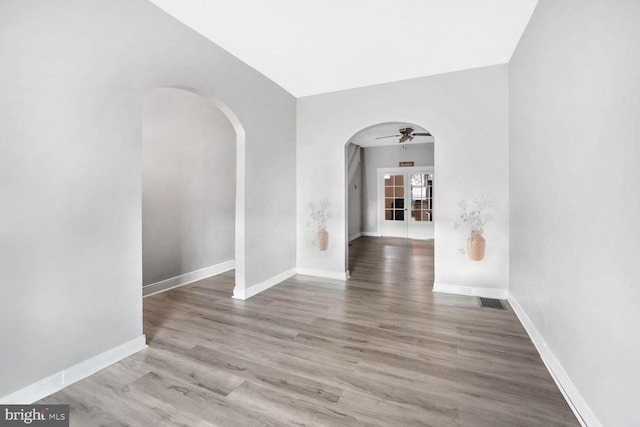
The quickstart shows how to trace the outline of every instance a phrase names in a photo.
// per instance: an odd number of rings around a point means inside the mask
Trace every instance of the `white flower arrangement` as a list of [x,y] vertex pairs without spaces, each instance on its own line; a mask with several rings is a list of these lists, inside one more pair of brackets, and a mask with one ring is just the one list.
[[[310,215],[311,220],[315,223],[316,229],[314,234],[314,238],[311,243],[315,246],[318,242],[318,233],[326,228],[327,220],[331,218],[330,205],[328,198],[324,198],[316,202],[310,202],[308,206],[311,212]],[[307,221],[307,227],[311,227],[312,225],[311,221]]]
[[462,223],[468,223],[471,227],[471,232],[482,232],[485,224],[493,218],[490,209],[495,203],[485,194],[478,196],[470,202],[465,199],[459,202],[459,206],[461,210],[461,214],[458,221],[455,222],[454,227],[456,229],[460,227]]

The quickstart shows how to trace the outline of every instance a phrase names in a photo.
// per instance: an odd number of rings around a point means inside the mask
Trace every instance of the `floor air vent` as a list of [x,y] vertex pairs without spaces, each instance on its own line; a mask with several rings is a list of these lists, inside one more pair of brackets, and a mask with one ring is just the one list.
[[480,304],[482,307],[486,307],[491,308],[500,309],[504,310],[505,308],[499,299],[489,298],[480,297],[479,300],[480,300]]

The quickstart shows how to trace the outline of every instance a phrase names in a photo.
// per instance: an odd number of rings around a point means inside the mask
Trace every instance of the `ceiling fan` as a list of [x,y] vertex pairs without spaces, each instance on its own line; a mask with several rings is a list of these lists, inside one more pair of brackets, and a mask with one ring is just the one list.
[[399,143],[404,143],[404,142],[413,140],[415,136],[433,136],[427,132],[414,132],[414,129],[410,127],[409,127],[399,129],[399,134],[380,137],[374,139],[381,139],[395,137],[399,137]]

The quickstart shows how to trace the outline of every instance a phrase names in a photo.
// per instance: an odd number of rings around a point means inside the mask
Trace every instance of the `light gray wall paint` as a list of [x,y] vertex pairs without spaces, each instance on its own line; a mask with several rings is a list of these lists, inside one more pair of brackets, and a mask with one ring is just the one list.
[[363,180],[362,171],[362,148],[350,142],[347,146],[348,175],[349,179],[348,186],[348,235],[353,236],[362,232],[362,184]]
[[239,118],[246,132],[246,215],[244,219],[246,249],[246,283],[251,286],[295,266],[295,212],[296,100],[271,81],[144,0],[62,0],[0,1],[0,90],[3,98],[0,107],[0,266],[2,285],[0,289],[0,397],[75,364],[142,335],[141,182],[141,118],[143,97],[153,89],[165,86],[188,87],[223,101]]
[[640,234],[640,194],[637,189],[640,165],[640,54],[640,1],[561,1],[541,0],[510,64],[510,188],[511,240],[510,272],[511,291],[602,425],[611,426],[638,426],[640,338],[640,288],[638,284],[638,261]]
[[208,100],[196,94],[178,89],[165,88],[155,90],[145,97],[143,105],[142,140],[142,213],[143,285],[151,284],[234,259],[236,167],[236,134],[231,124],[224,114]]
[[[302,269],[321,271],[333,275],[344,274],[346,267],[346,221],[345,144],[359,131],[375,124],[393,121],[415,123],[429,130],[435,137],[434,149],[437,208],[435,212],[435,280],[444,287],[489,295],[506,295],[508,288],[509,227],[508,218],[508,82],[507,64],[493,66],[301,98],[297,102],[297,179],[298,225],[297,266]],[[487,240],[487,248],[483,262],[473,261],[460,252],[460,245],[471,235],[468,228],[455,229],[454,224],[460,214],[458,203],[462,199],[475,197],[487,193],[495,202],[493,209],[494,219],[484,227],[484,235]],[[333,216],[327,223],[330,240],[328,249],[320,253],[312,243],[316,235],[306,225],[309,220],[308,202],[328,197]]]
[[375,233],[379,232],[378,227],[377,181],[377,168],[398,167],[400,162],[405,161],[414,161],[415,166],[434,166],[434,144],[423,144],[407,145],[405,151],[398,145],[379,147],[368,147],[363,149],[364,167],[364,182],[363,209],[362,213],[363,217],[363,231],[368,232]]

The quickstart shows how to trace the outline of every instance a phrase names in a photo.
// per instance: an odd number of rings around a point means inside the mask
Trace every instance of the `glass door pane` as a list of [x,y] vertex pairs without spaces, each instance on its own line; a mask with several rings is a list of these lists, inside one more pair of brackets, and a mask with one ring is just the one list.
[[411,188],[411,218],[413,221],[428,222],[432,221],[433,197],[433,175],[428,173],[421,173],[419,174],[413,174],[410,176]]
[[385,186],[384,191],[385,202],[384,200],[384,217],[386,221],[404,221],[404,204],[405,200],[404,175],[384,175],[384,182]]

